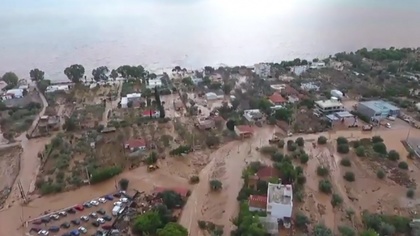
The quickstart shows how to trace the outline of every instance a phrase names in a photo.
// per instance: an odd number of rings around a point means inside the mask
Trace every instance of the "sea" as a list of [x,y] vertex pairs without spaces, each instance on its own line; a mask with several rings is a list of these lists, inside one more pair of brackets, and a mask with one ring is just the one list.
[[105,65],[112,69],[124,64],[141,65],[152,71],[166,70],[177,65],[190,69],[196,69],[207,65],[216,66],[252,65],[259,62],[276,62],[297,58],[309,59],[326,57],[342,51],[352,51],[364,47],[370,48],[387,47],[420,47],[420,0],[213,0],[4,0],[0,0],[0,73],[12,71],[22,78],[27,78],[32,67],[45,70],[47,79],[62,80],[66,78],[62,70],[75,63],[84,65],[89,76],[93,68]]

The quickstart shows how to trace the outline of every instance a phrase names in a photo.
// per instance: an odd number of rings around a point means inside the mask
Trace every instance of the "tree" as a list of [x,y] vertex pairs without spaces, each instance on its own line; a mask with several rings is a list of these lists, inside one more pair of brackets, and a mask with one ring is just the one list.
[[355,176],[353,172],[348,171],[344,174],[343,178],[348,181],[351,182],[355,181]]
[[167,191],[163,191],[163,192],[158,194],[159,197],[161,197],[163,204],[169,209],[179,208],[183,206],[184,202],[181,195],[173,191],[169,190]]
[[371,229],[364,231],[359,235],[362,236],[377,236],[378,234],[375,230]]
[[343,201],[342,197],[338,194],[334,193],[332,196],[331,201],[332,206],[335,207],[342,204],[343,202]]
[[29,74],[30,74],[30,77],[32,81],[34,81],[38,82],[44,79],[44,74],[46,74],[42,71],[36,68],[34,69],[32,69]]
[[297,138],[295,142],[296,142],[296,143],[299,147],[303,147],[304,145],[304,139],[302,137],[298,137],[300,138]]
[[319,190],[324,193],[328,194],[332,192],[332,185],[329,180],[320,180],[319,183]]
[[327,167],[323,166],[322,167],[321,165],[317,167],[317,171],[316,171],[318,176],[324,177],[328,175],[329,173],[329,169]]
[[398,167],[401,169],[407,170],[408,168],[408,163],[406,162],[402,161],[398,163]]
[[371,140],[373,144],[374,143],[378,143],[383,142],[383,139],[379,136],[373,136]]
[[232,231],[231,235],[234,236],[242,236],[247,235],[258,236],[262,236],[266,235],[266,231],[263,226],[259,221],[259,217],[255,217],[249,210],[249,206],[246,202],[242,202],[240,206],[240,210],[237,218],[235,218],[233,222],[237,226],[236,230]]
[[51,81],[49,80],[39,80],[41,81],[37,82],[37,86],[40,92],[43,93],[45,92],[47,88],[51,83]]
[[224,90],[225,95],[229,95],[232,89],[232,85],[231,85],[228,83],[224,83],[222,87],[223,92]]
[[319,145],[323,145],[327,143],[327,138],[324,136],[319,136],[317,140],[317,142]]
[[296,215],[296,227],[300,229],[305,230],[307,228],[307,224],[311,223],[310,222],[309,218],[307,216],[300,212],[299,211]]
[[356,148],[355,152],[358,157],[364,157],[365,155],[365,148],[362,146],[360,146]]
[[394,150],[390,150],[387,156],[388,159],[394,161],[396,161],[400,159],[400,156],[398,152]]
[[407,197],[409,198],[413,198],[415,194],[415,191],[413,189],[409,189],[406,194]]
[[149,155],[145,160],[146,164],[151,165],[156,163],[157,161],[157,156],[156,152],[152,151]]
[[300,159],[301,164],[305,164],[309,161],[309,157],[308,154],[304,153],[305,154],[301,154],[299,157],[299,161]]
[[188,236],[188,232],[186,228],[179,224],[177,223],[171,222],[167,224],[166,224],[164,228],[158,230],[158,236]]
[[[289,122],[292,116],[292,110],[287,108],[279,108],[281,109],[277,109],[274,114],[275,118],[279,120],[283,120],[284,121]],[[271,108],[271,105],[270,106]]]
[[106,75],[109,71],[109,69],[105,66],[101,66],[97,68],[92,70],[92,75],[95,81],[106,80],[108,79],[107,75]]
[[162,223],[158,213],[155,211],[150,211],[138,216],[134,221],[133,227],[133,231],[136,233],[142,233],[150,235],[151,234],[155,234],[158,229],[162,226]]
[[348,140],[346,138],[342,137],[338,137],[337,140],[337,145],[344,144],[348,144]]
[[278,151],[276,152],[275,153],[271,155],[271,160],[275,162],[280,162],[282,161],[284,157],[283,153],[282,153]]
[[63,129],[67,131],[74,131],[77,127],[77,125],[75,119],[73,117],[69,117],[68,119],[67,117],[63,125]]
[[218,180],[212,180],[209,182],[211,190],[216,191],[221,190],[222,188],[222,182]]
[[349,153],[349,145],[347,144],[339,144],[337,147],[337,152],[342,154],[346,154]]
[[341,236],[356,236],[356,234],[354,230],[350,227],[346,226],[338,226],[338,231],[340,232]]
[[117,71],[118,70],[112,69],[111,74],[110,72],[110,76],[113,80],[117,80],[115,79],[118,78],[119,74]]
[[1,81],[2,80],[8,84],[8,87],[12,88],[16,86],[17,86],[19,80],[18,76],[15,73],[11,72],[7,72],[1,77]]
[[385,176],[385,172],[382,170],[378,170],[376,174],[379,179],[383,179]]
[[129,182],[129,180],[128,180],[124,178],[119,181],[119,185],[122,190],[127,190]]
[[64,73],[68,78],[70,80],[75,83],[78,83],[83,77],[85,73],[85,69],[82,65],[78,64],[74,64],[70,66],[66,68],[65,67]]
[[351,159],[345,158],[341,160],[340,163],[340,164],[344,166],[349,167],[351,166],[351,161],[349,160]]
[[383,154],[385,154],[383,155],[387,154],[387,149],[385,144],[381,142],[377,143],[374,143],[373,146],[373,150],[378,153]]
[[322,224],[319,224],[314,227],[314,236],[333,236],[333,234],[331,230],[332,229],[327,228],[326,226]]

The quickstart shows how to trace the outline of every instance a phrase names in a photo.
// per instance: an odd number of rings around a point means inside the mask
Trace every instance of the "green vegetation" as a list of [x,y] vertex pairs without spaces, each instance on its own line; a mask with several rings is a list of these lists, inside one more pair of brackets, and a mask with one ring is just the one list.
[[350,149],[349,150],[349,145],[347,144],[339,144],[337,147],[337,152],[342,154],[346,154],[349,153]]
[[212,180],[209,182],[210,188],[213,191],[217,191],[221,190],[223,186],[221,181],[217,180]]
[[343,199],[339,194],[335,193],[333,195],[332,193],[331,203],[333,207],[335,207],[341,205],[343,203]]
[[319,145],[323,145],[327,143],[328,139],[324,136],[319,136],[317,140],[317,142]]
[[350,159],[346,158],[345,158],[341,160],[340,163],[342,166],[349,167],[351,166],[351,162]]
[[306,230],[307,228],[307,226],[310,222],[309,218],[304,214],[302,212],[298,212],[296,215],[295,223],[297,228],[302,230]]
[[157,231],[157,235],[160,236],[188,236],[188,232],[186,228],[179,224],[177,223],[171,222],[167,224],[166,224],[164,228]]
[[178,155],[187,154],[192,151],[191,147],[187,145],[180,145],[180,146],[174,149],[169,152],[170,155]]
[[7,111],[3,112],[2,117],[0,120],[0,125],[2,129],[5,138],[9,139],[9,140],[13,139],[15,135],[27,131],[32,124],[35,118],[38,114],[41,108],[41,104],[32,102],[21,108],[12,108]]
[[199,182],[200,181],[199,176],[195,175],[193,176],[191,176],[189,180],[190,185],[191,184],[195,184]]
[[314,228],[314,233],[313,231],[314,236],[333,236],[332,230],[326,227],[325,225],[321,224],[317,224]]
[[260,148],[259,151],[263,154],[272,155],[276,153],[278,149],[276,147],[272,146],[264,146]]
[[382,170],[378,170],[376,174],[379,179],[382,179],[386,177],[384,176],[386,176],[384,171]]
[[233,223],[236,227],[237,225],[237,229],[233,230],[230,235],[233,236],[240,236],[247,235],[258,236],[262,236],[266,235],[266,232],[258,217],[253,214],[256,214],[251,212],[250,213],[248,204],[246,202],[242,202],[240,206],[240,210],[237,218],[233,219]]
[[129,182],[129,180],[124,178],[119,181],[119,185],[120,189],[125,190],[129,189],[128,188]]
[[380,154],[386,155],[387,153],[387,149],[385,144],[381,142],[377,142],[379,143],[374,143],[372,147],[374,151]]
[[398,163],[398,167],[401,169],[408,170],[408,163],[403,161],[402,161]]
[[287,143],[287,150],[290,152],[292,152],[296,150],[298,146],[293,140],[288,140]]
[[140,215],[135,218],[133,226],[133,232],[137,233],[141,233],[149,235],[152,234],[156,234],[157,231],[163,224],[157,211],[150,211]]
[[353,172],[349,171],[348,171],[344,174],[343,178],[349,182],[351,182],[355,181],[355,176]]
[[400,156],[398,152],[394,150],[390,150],[388,153],[387,157],[389,160],[396,161],[400,159]]
[[70,80],[75,83],[79,83],[83,77],[85,73],[85,69],[82,65],[78,64],[75,64],[65,68],[64,73],[68,78]]
[[96,170],[92,173],[91,174],[90,182],[93,184],[101,182],[109,179],[121,173],[123,168],[116,166],[112,167],[106,167],[99,169]]
[[329,194],[332,192],[332,185],[330,181],[324,179],[319,181],[319,190],[324,193]]
[[364,157],[365,155],[365,148],[362,146],[360,146],[356,148],[355,151],[356,155],[359,157]]
[[296,139],[295,142],[299,147],[303,147],[304,145],[304,139],[301,137],[300,137]]
[[328,175],[329,173],[329,169],[327,167],[323,166],[322,167],[321,165],[317,167],[317,171],[316,171],[318,176],[324,177]]
[[348,144],[348,140],[346,138],[342,137],[338,137],[337,140],[337,145],[346,144]]
[[390,215],[372,214],[366,211],[365,211],[362,216],[363,222],[366,228],[375,230],[375,231],[380,233],[383,235],[391,235],[394,233],[392,232],[385,232],[385,231],[390,229],[389,225],[392,226],[396,230],[394,231],[403,234],[405,234],[410,232],[410,227],[409,225],[410,219],[408,218],[396,215]]
[[356,236],[356,232],[350,227],[346,226],[338,226],[338,231],[340,232],[341,236]]
[[414,198],[415,192],[413,189],[409,189],[406,194],[407,197],[410,198]]
[[6,72],[0,79],[7,83],[7,85],[4,89],[4,90],[8,90],[13,88],[17,86],[18,84],[19,79],[17,75],[15,73],[11,72]]

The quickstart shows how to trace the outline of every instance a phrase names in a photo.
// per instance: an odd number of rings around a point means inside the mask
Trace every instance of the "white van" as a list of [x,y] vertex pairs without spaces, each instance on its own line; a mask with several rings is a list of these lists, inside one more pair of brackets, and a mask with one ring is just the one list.
[[119,205],[115,205],[117,206],[114,206],[112,210],[112,214],[113,216],[117,216],[120,210],[121,210],[121,206]]

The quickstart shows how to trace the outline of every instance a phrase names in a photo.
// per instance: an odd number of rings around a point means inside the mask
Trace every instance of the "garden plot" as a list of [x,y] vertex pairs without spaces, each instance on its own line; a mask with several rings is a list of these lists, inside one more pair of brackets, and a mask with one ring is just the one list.
[[22,108],[16,108],[8,110],[2,111],[0,114],[0,124],[4,137],[9,140],[13,140],[16,136],[28,130],[31,125],[41,109],[41,104],[37,103],[30,103]]

